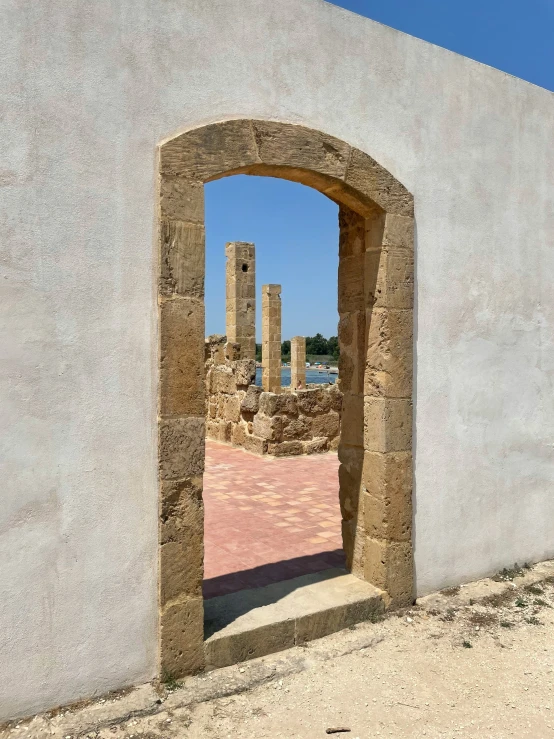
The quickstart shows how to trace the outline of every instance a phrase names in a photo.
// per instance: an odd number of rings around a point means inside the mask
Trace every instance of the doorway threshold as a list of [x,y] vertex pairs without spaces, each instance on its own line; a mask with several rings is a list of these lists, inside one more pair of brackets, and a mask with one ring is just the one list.
[[205,658],[207,670],[231,665],[280,651],[326,636],[364,621],[374,621],[385,609],[384,592],[339,568],[334,568],[320,572],[306,575],[266,586],[215,597],[205,601]]

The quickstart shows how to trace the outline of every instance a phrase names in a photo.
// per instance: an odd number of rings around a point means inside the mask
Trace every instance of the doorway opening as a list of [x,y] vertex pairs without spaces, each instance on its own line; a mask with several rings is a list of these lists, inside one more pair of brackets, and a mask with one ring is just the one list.
[[[339,252],[338,289],[341,411],[339,487],[343,547],[348,570],[355,576],[346,588],[353,593],[361,580],[378,587],[384,605],[400,606],[413,600],[412,515],[412,444],[413,198],[404,187],[369,156],[337,139],[301,126],[267,121],[232,120],[193,129],[163,142],[159,149],[160,274],[159,279],[160,357],[159,423],[160,518],[160,671],[177,677],[203,669],[207,661],[204,641],[203,558],[204,552],[202,482],[204,467],[205,406],[204,279],[205,259],[204,184],[232,174],[266,175],[309,185],[339,205]],[[249,638],[231,652],[234,660],[253,656]],[[278,291],[269,283],[267,292],[268,312],[272,313],[271,299]]]

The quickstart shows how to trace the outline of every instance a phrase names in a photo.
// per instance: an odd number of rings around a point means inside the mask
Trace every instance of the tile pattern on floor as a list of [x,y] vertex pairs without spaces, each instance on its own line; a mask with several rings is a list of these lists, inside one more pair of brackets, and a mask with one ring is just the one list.
[[260,457],[215,441],[206,441],[206,468],[204,478],[205,527],[205,567],[204,594],[207,598],[296,577],[300,575],[343,565],[343,560],[338,493],[338,461],[336,453],[286,458]]

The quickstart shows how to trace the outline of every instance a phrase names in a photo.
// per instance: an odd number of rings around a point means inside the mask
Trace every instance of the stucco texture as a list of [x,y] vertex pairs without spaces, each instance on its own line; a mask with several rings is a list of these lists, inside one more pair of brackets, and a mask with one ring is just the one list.
[[1,0],[0,203],[0,425],[3,501],[0,518],[0,719],[22,715],[154,677],[157,667],[157,482],[156,477],[157,315],[155,295],[155,181],[157,144],[184,129],[229,118],[255,118],[297,123],[326,132],[370,154],[414,195],[416,208],[415,417],[415,574],[418,593],[482,576],[511,563],[552,558],[554,551],[554,97],[551,93],[317,0],[105,0],[101,2],[48,0],[38,3]]

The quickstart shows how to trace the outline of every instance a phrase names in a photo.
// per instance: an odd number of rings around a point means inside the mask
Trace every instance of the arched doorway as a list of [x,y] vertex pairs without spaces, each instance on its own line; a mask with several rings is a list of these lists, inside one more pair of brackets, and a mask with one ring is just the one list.
[[350,570],[383,590],[391,606],[407,605],[413,598],[412,515],[412,372],[413,342],[413,196],[367,154],[321,132],[292,124],[242,119],[216,123],[187,131],[159,145],[159,374],[160,590],[160,672],[179,677],[202,669],[204,661],[202,579],[203,542],[202,480],[204,457],[204,183],[232,174],[264,175],[283,178],[311,186],[339,203],[339,302],[340,382],[343,398],[339,475],[343,544]]

